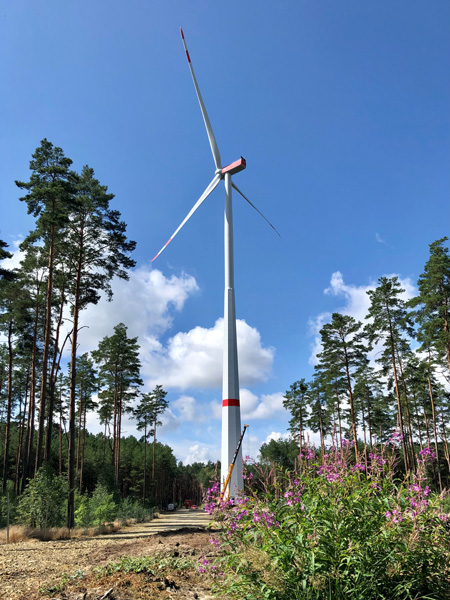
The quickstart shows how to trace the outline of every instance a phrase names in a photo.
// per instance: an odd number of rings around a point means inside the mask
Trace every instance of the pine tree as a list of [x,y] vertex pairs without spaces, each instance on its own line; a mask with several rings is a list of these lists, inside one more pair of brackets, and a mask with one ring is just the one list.
[[[4,260],[5,259],[10,258],[14,255],[5,249],[8,247],[8,244],[2,240],[0,240],[0,262]],[[11,275],[11,270],[7,269],[6,269],[0,265],[0,280],[4,278],[8,279]]]
[[[389,278],[383,277],[378,280],[379,286],[375,289],[367,292],[371,300],[371,304],[366,318],[373,321],[366,327],[371,345],[382,340],[384,349],[382,355],[377,361],[383,365],[386,370],[392,369],[395,392],[397,403],[397,423],[403,437],[402,442],[405,465],[407,472],[411,466],[411,460],[408,456],[405,435],[404,421],[399,378],[398,348],[406,336],[412,336],[413,332],[404,301],[399,297],[405,291],[401,288],[398,277]],[[413,440],[410,440],[411,449],[413,453]]]
[[363,341],[362,324],[350,316],[333,313],[331,323],[324,325],[320,332],[323,349],[319,356],[319,368],[323,371],[334,371],[335,375],[341,379],[345,379],[350,409],[351,426],[354,443],[356,460],[358,461],[357,432],[356,428],[357,418],[353,396],[353,386],[352,381],[353,373],[359,369],[367,360],[367,349]]
[[71,496],[69,503],[69,514],[73,513],[73,496],[75,469],[75,417],[77,370],[77,352],[80,312],[90,304],[97,304],[103,291],[110,300],[113,296],[110,283],[113,277],[128,279],[128,269],[132,268],[136,263],[127,256],[135,249],[135,242],[128,241],[125,234],[126,224],[120,220],[120,212],[110,209],[109,205],[114,195],[107,192],[107,187],[101,185],[94,175],[94,170],[85,165],[80,176],[76,176],[75,196],[76,202],[72,217],[66,227],[66,259],[73,274],[73,280],[68,291],[72,304],[71,365],[70,380],[69,429],[69,488]]
[[445,237],[430,244],[430,256],[425,266],[424,271],[420,276],[418,282],[419,295],[408,302],[410,306],[417,307],[414,314],[416,322],[419,326],[417,339],[422,343],[422,349],[427,351],[430,345],[436,350],[440,363],[446,362],[448,370],[447,379],[450,380],[450,276],[450,256],[448,248],[443,245],[449,239]]
[[10,457],[10,447],[11,423],[14,407],[14,395],[13,385],[14,363],[20,353],[19,347],[26,342],[27,315],[25,309],[26,300],[24,291],[20,287],[16,273],[12,273],[9,277],[0,279],[0,329],[5,335],[8,352],[7,383],[7,395],[5,425],[5,434],[3,458],[2,483],[2,492],[5,493],[7,480]]
[[76,470],[78,474],[80,491],[82,490],[83,484],[83,474],[85,447],[86,429],[87,413],[96,409],[99,405],[94,401],[93,396],[98,390],[98,375],[92,358],[86,353],[77,358],[77,372],[76,389],[78,401],[78,434],[76,460]]
[[73,175],[69,168],[73,161],[65,156],[61,148],[53,146],[48,140],[44,139],[34,153],[30,162],[31,176],[28,182],[15,181],[18,187],[27,190],[29,194],[19,199],[26,202],[28,207],[28,214],[32,214],[36,219],[36,227],[29,234],[21,245],[21,249],[25,250],[32,245],[43,244],[47,257],[47,284],[45,308],[45,321],[44,340],[42,360],[42,372],[38,431],[35,468],[36,473],[42,463],[42,451],[43,447],[45,418],[47,407],[48,371],[49,355],[51,345],[53,284],[55,271],[55,262],[64,245],[64,234],[74,202],[73,191]]
[[304,437],[303,432],[307,417],[307,411],[306,394],[308,390],[308,383],[307,385],[304,378],[291,384],[290,389],[284,394],[283,406],[290,412],[291,416],[289,423],[289,430],[298,441],[299,447],[302,448],[304,444]]
[[150,396],[149,405],[152,427],[150,434],[153,438],[152,474],[152,480],[155,481],[155,458],[156,436],[157,427],[163,425],[157,418],[164,413],[168,406],[168,400],[166,400],[167,392],[163,389],[161,385],[157,385],[153,390]]
[[99,396],[102,413],[112,415],[113,427],[112,461],[114,466],[114,474],[116,486],[119,482],[120,450],[122,418],[124,411],[130,410],[130,403],[137,397],[139,388],[142,383],[139,373],[140,367],[138,338],[127,338],[127,327],[121,323],[114,327],[114,332],[112,336],[103,338],[100,342],[97,350],[93,351],[92,355],[95,361],[99,366],[99,377],[101,390]]
[[144,443],[144,457],[143,480],[143,503],[145,504],[146,500],[147,482],[147,448],[148,440],[151,434],[152,416],[153,418],[152,409],[153,403],[152,394],[148,393],[141,394],[140,402],[134,410],[133,413],[137,421],[137,429],[144,432],[142,439]]
[[330,434],[332,429],[331,424],[331,416],[330,409],[327,405],[325,392],[326,388],[320,375],[316,374],[311,382],[308,383],[307,400],[310,410],[309,417],[307,423],[311,430],[315,433],[319,432],[320,436],[322,458],[325,453],[325,437]]

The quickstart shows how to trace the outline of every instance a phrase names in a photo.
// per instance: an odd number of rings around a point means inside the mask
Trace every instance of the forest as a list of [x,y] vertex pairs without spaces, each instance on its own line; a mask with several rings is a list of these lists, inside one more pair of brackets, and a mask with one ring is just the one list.
[[[6,495],[18,501],[18,518],[36,525],[41,523],[40,518],[29,516],[23,508],[38,489],[47,487],[57,492],[59,503],[68,513],[64,516],[59,512],[49,524],[75,526],[75,513],[86,498],[98,488],[117,503],[129,499],[143,506],[162,506],[189,498],[199,503],[205,486],[214,473],[215,465],[196,464],[185,466],[177,462],[171,448],[157,441],[157,428],[161,425],[160,416],[168,406],[167,393],[160,384],[150,393],[142,393],[138,339],[127,336],[127,327],[119,322],[91,353],[78,354],[79,317],[84,308],[98,302],[102,294],[112,298],[111,282],[114,277],[128,279],[128,270],[136,264],[131,256],[136,244],[127,238],[125,224],[119,212],[109,207],[114,196],[95,178],[93,169],[85,166],[79,174],[71,169],[72,160],[45,138],[32,156],[30,181],[15,183],[24,194],[20,199],[34,219],[34,227],[19,246],[23,257],[19,268],[0,271],[0,330],[2,337],[0,348],[0,443],[2,448],[1,521],[5,521]],[[141,438],[122,436],[122,421],[125,413],[135,419]],[[103,434],[93,435],[87,431],[87,414],[94,411],[104,429]],[[0,241],[0,259],[12,257],[5,242]],[[46,503],[49,497],[40,494]]]
[[[79,354],[80,313],[103,296],[112,297],[112,278],[128,279],[128,271],[136,265],[132,257],[136,243],[128,239],[120,213],[109,206],[114,197],[95,177],[94,171],[86,165],[79,174],[71,170],[72,160],[45,138],[31,157],[29,182],[15,181],[29,214],[34,218],[34,227],[20,244],[23,260],[18,268],[0,270],[0,442],[2,450],[0,524],[4,523],[7,494],[16,504],[18,518],[27,519],[26,507],[34,489],[41,485],[58,489],[66,514],[58,516],[72,529],[89,498],[103,490],[118,502],[133,501],[142,506],[160,506],[190,498],[199,503],[218,469],[216,464],[179,464],[170,448],[157,439],[160,418],[169,405],[163,381],[150,393],[142,393],[138,338],[128,337],[126,324],[118,322],[92,352]],[[321,345],[313,378],[300,378],[286,391],[284,404],[290,414],[290,438],[263,444],[260,451],[260,463],[295,470],[300,451],[309,446],[307,431],[319,434],[321,461],[328,451],[351,446],[354,465],[368,464],[375,449],[395,436],[399,443],[396,471],[401,474],[416,473],[424,449],[434,453],[433,484],[439,492],[448,487],[450,467],[448,442],[450,405],[450,334],[449,329],[450,257],[445,237],[430,244],[429,258],[417,283],[418,296],[407,300],[397,276],[381,277],[369,293],[370,305],[364,324],[345,314],[335,313],[320,331]],[[122,435],[123,416],[133,416],[142,438]],[[87,415],[95,411],[104,433],[93,435],[87,429]],[[0,259],[11,257],[7,244],[0,240]]]

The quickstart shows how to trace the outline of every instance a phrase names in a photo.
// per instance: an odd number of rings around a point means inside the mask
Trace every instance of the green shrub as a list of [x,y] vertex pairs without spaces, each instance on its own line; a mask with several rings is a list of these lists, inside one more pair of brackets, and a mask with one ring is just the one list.
[[117,515],[117,506],[113,498],[113,494],[108,493],[107,488],[101,484],[95,488],[92,496],[88,502],[87,513],[89,516],[90,524],[97,526],[113,521]]
[[16,517],[16,522],[20,524],[44,529],[51,527],[60,527],[65,524],[67,509],[67,496],[68,492],[66,479],[64,477],[56,476],[50,467],[42,467],[37,473],[35,478],[29,482],[24,494],[20,497]]
[[148,519],[151,512],[150,510],[145,508],[139,500],[134,500],[128,497],[122,500],[119,506],[118,511],[118,517],[122,519],[134,519],[139,522],[144,521]]

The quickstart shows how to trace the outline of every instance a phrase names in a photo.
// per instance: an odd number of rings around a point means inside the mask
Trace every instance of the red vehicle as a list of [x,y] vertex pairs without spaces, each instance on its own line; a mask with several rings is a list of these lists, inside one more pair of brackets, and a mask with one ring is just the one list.
[[194,501],[192,500],[185,500],[184,505],[185,503],[185,508],[190,508],[194,505]]

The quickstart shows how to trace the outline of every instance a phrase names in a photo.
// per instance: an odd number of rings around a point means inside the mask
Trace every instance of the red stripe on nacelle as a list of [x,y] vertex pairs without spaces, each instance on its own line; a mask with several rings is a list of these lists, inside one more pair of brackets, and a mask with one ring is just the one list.
[[234,406],[239,407],[240,405],[240,400],[238,399],[223,399],[222,404],[223,407],[228,406]]

